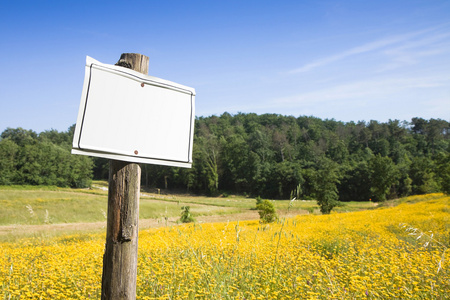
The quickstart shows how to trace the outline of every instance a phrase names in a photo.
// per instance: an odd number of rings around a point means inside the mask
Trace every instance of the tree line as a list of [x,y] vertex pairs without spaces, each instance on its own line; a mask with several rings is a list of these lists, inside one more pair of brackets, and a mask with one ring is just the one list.
[[[377,121],[344,122],[307,116],[296,117],[273,114],[235,114],[224,113],[220,116],[196,117],[193,152],[193,167],[189,169],[149,165],[142,165],[142,185],[151,187],[212,195],[236,193],[269,199],[290,199],[294,196],[303,199],[323,199],[324,204],[333,206],[339,201],[379,201],[409,195],[443,191],[449,193],[450,175],[450,122],[439,119],[412,118],[411,122],[394,120],[382,123]],[[73,126],[66,132],[46,131],[39,134],[19,128],[6,130],[1,134],[0,147],[0,184],[47,184],[78,187],[88,185],[91,179],[108,179],[108,161],[100,158],[92,158],[70,154]]]
[[69,187],[80,188],[89,187],[92,180],[94,164],[92,158],[70,154],[74,129],[74,125],[69,128],[67,132],[59,132],[55,130],[44,131],[39,134],[31,130],[27,130],[20,128],[8,128],[0,134],[0,185],[24,184],[33,185],[52,185],[62,187]]
[[393,120],[383,123],[375,121],[343,122],[306,116],[297,117],[272,114],[235,114],[224,113],[220,116],[200,117],[196,119],[192,169],[182,169],[148,165],[142,168],[144,185],[186,190],[191,192],[215,195],[219,193],[237,193],[270,199],[291,199],[294,195],[302,199],[330,199],[342,201],[379,201],[412,194],[419,194],[449,190],[450,174],[450,147],[449,122],[438,119],[413,118],[410,122]]

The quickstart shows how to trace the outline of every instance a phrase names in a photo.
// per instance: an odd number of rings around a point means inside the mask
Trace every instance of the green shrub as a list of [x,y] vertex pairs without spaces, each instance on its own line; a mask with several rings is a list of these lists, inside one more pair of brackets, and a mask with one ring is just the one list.
[[181,209],[182,211],[180,220],[183,224],[184,223],[194,222],[195,220],[191,214],[190,211],[190,206],[185,206],[181,207]]
[[270,201],[266,200],[262,200],[256,207],[260,216],[260,222],[263,223],[271,223],[277,220],[278,217],[274,205]]

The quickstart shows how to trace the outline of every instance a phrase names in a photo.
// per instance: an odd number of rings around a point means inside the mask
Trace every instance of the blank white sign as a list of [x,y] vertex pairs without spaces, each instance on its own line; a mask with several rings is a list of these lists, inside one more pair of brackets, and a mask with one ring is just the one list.
[[195,96],[195,89],[155,77],[145,75],[129,69],[112,65],[103,64],[87,56],[86,64],[85,79],[74,136],[72,153],[133,162],[183,167],[191,167],[195,111],[194,112]]

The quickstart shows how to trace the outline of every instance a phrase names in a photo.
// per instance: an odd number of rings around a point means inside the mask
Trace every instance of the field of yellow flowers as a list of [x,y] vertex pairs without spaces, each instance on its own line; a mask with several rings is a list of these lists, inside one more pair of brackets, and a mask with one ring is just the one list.
[[[450,299],[449,243],[450,239],[450,197],[439,194],[424,195],[411,197],[396,207],[357,212],[326,215],[308,215],[264,225],[255,222],[243,222],[208,224],[193,224],[140,231],[139,243],[137,299]],[[27,239],[12,243],[0,243],[0,299],[98,299],[100,294],[104,235],[79,235],[48,239]]]

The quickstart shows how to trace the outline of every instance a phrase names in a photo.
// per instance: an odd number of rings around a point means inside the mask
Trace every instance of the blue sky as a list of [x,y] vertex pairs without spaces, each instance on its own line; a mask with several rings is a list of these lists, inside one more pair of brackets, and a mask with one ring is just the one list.
[[343,121],[376,120],[383,122],[394,119],[410,121],[412,117],[450,119],[450,1],[393,1],[170,1],[12,1],[0,0],[1,19],[0,56],[3,60],[0,75],[0,132],[9,127],[21,127],[39,132],[52,129],[63,131],[76,122],[84,75],[85,57],[90,56],[103,63],[114,64],[123,52],[141,53],[150,57],[149,74],[196,88],[196,116],[220,115],[226,111],[232,114],[240,112],[269,113],[298,116],[306,115]]

